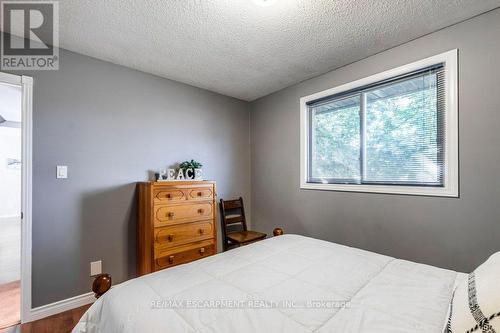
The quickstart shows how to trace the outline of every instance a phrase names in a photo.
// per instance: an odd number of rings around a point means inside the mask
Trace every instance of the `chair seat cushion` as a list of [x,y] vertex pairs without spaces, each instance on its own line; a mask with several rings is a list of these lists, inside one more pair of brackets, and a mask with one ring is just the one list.
[[227,233],[227,238],[232,242],[239,244],[250,242],[258,240],[263,239],[267,236],[265,233],[258,232],[248,230],[250,231],[246,231],[232,232],[228,234]]

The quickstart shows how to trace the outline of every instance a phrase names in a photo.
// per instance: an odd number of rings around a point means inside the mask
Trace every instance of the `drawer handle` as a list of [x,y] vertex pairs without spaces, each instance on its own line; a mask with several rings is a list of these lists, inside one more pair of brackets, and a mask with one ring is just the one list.
[[204,209],[200,208],[199,210],[198,208],[198,213],[201,214],[205,213],[204,212]]
[[202,196],[202,192],[197,192],[197,196],[201,197]]
[[172,256],[169,256],[168,260],[169,264],[172,264],[174,261],[174,255],[170,255]]
[[168,212],[167,216],[170,218],[173,218],[174,217],[174,213],[172,212]]
[[167,239],[170,243],[171,242],[173,241],[173,237],[175,237],[171,234],[170,233],[167,237]]
[[169,192],[167,195],[166,193],[166,198],[169,199],[171,198],[171,194]]
[[201,254],[202,256],[205,252],[205,248],[203,247],[199,249],[200,256]]
[[203,235],[204,233],[204,229],[200,228],[199,231],[200,235]]

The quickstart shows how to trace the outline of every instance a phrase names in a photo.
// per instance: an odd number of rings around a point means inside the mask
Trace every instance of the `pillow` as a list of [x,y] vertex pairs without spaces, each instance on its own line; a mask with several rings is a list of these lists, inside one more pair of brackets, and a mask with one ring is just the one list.
[[445,331],[447,333],[469,333],[473,332],[484,333],[500,333],[500,251],[494,254],[485,262],[468,275],[468,278],[459,283],[453,294],[450,306],[448,320]]

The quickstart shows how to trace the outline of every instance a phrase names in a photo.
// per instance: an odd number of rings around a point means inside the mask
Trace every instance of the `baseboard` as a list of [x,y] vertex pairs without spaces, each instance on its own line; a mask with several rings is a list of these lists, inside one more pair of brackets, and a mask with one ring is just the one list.
[[76,308],[92,303],[95,301],[94,293],[90,292],[85,294],[80,295],[70,298],[45,305],[31,309],[27,316],[23,319],[23,323],[37,320]]

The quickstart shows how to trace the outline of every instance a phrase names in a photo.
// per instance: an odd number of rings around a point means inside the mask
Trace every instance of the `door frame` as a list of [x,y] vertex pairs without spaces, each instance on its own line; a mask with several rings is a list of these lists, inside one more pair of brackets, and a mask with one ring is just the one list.
[[31,311],[32,269],[32,171],[32,139],[33,87],[33,78],[28,76],[20,75],[16,75],[0,72],[0,83],[15,85],[21,87],[22,91],[22,133],[21,138],[22,142],[21,165],[21,263],[21,301],[20,318],[22,323],[26,322],[29,317]]

